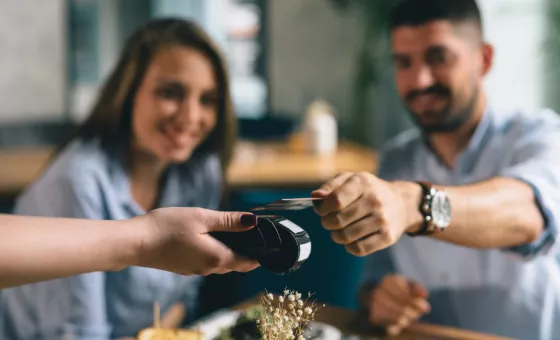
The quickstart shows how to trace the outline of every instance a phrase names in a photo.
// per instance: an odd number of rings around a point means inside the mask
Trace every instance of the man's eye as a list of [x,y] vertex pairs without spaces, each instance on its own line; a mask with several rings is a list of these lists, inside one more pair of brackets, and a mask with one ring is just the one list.
[[395,68],[400,69],[405,69],[410,67],[411,63],[409,59],[403,58],[395,58],[393,61]]
[[434,65],[443,64],[448,63],[450,58],[448,54],[443,52],[439,53],[435,53],[428,55],[427,60],[429,64]]

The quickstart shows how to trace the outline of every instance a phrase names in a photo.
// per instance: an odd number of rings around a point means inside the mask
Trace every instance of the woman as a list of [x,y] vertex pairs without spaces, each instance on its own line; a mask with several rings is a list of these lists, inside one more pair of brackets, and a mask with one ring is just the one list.
[[[195,206],[210,209],[218,208],[224,183],[223,178],[231,155],[235,134],[235,123],[224,62],[208,36],[194,24],[178,19],[161,19],[149,23],[137,31],[127,43],[121,58],[103,89],[91,114],[73,140],[67,144],[42,176],[19,199],[16,205],[16,214],[115,220],[125,219],[140,215],[156,207],[181,206]],[[11,289],[3,292],[4,321],[8,339],[25,339],[35,337],[54,338],[62,332],[71,334],[73,339],[109,339],[135,336],[138,331],[152,322],[152,306],[156,300],[164,313],[172,309],[175,323],[179,323],[184,313],[189,317],[194,315],[200,277],[185,277],[148,268],[131,267],[119,272],[98,272],[56,281]]]

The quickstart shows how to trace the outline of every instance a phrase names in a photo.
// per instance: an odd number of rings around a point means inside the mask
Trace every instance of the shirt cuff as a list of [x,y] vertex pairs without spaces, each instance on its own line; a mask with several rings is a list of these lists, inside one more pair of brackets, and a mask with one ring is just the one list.
[[511,247],[504,249],[507,251],[512,252],[526,260],[530,260],[540,255],[547,254],[555,243],[557,236],[557,229],[552,212],[546,205],[545,200],[541,191],[532,181],[521,176],[508,176],[527,183],[532,188],[535,198],[535,202],[542,216],[544,224],[543,229],[538,239],[530,243],[520,245]]

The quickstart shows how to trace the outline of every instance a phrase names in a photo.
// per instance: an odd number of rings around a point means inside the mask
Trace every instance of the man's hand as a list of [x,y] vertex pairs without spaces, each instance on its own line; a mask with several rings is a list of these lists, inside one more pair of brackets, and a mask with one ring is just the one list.
[[[143,236],[139,242],[138,249],[137,265],[169,271],[185,275],[198,275],[223,274],[231,271],[246,272],[258,267],[258,262],[237,255],[225,245],[207,233],[216,231],[235,232],[248,231],[258,222],[255,215],[237,212],[221,212],[197,208],[164,208],[154,210],[147,214],[138,218],[144,228]],[[137,222],[132,227],[138,227]]]
[[359,256],[367,255],[390,246],[399,240],[403,232],[413,230],[421,226],[422,218],[418,208],[421,192],[420,186],[411,182],[386,182],[369,173],[344,173],[334,178],[312,193],[312,197],[325,198],[322,202],[315,206],[316,212],[320,215],[323,226],[331,232],[332,239],[337,243],[344,245],[349,253]]
[[418,283],[409,281],[401,275],[386,275],[378,286],[375,288],[370,296],[369,306],[369,320],[373,325],[380,326],[386,326],[387,330],[390,335],[396,335],[430,311],[430,306],[427,301],[428,293],[425,288]]

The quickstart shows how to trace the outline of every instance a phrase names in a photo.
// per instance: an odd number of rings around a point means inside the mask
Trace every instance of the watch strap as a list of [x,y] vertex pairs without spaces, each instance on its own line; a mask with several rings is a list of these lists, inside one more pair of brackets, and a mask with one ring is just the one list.
[[424,181],[418,181],[414,182],[421,186],[422,192],[422,197],[418,208],[423,217],[423,222],[422,226],[418,231],[412,232],[405,233],[410,236],[416,236],[429,235],[435,232],[431,222],[432,218],[430,210],[431,204],[433,185],[432,183]]

